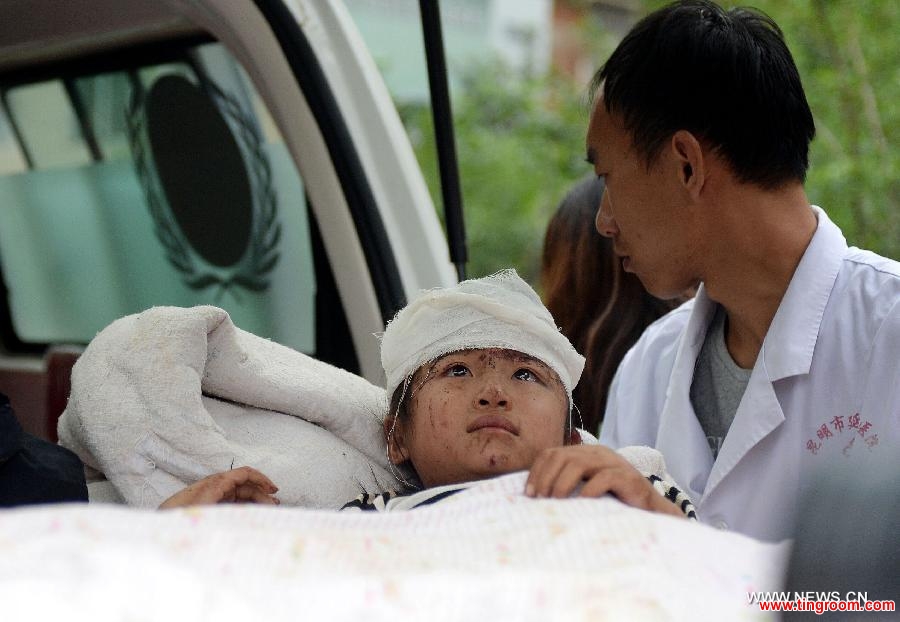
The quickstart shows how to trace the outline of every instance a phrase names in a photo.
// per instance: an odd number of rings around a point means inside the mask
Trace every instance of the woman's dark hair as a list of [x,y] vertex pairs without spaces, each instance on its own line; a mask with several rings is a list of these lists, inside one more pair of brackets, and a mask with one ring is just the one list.
[[585,370],[573,394],[573,400],[580,412],[584,429],[596,433],[604,415],[609,386],[621,359],[648,325],[685,300],[663,301],[649,295],[634,275],[624,272],[619,259],[613,253],[611,241],[598,233],[593,225],[604,187],[602,180],[592,176],[579,182],[565,197],[547,227],[543,250],[541,280],[545,303],[563,333],[586,358]]
[[799,73],[779,27],[770,17],[754,9],[736,8],[727,11],[706,0],[688,0],[673,3],[647,16],[629,32],[593,79],[592,93],[601,88],[607,112],[621,116],[635,148],[649,167],[654,161],[664,142],[678,130],[688,130],[725,158],[738,180],[771,189],[790,181],[804,181],[808,165],[809,145],[815,134],[814,121],[802,87]]

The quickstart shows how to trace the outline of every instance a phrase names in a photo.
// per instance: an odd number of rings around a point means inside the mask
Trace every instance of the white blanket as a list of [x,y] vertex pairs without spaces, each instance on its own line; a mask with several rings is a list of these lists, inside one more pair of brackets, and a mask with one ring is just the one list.
[[105,505],[52,506],[0,512],[0,595],[5,619],[90,621],[115,620],[279,621],[284,620],[467,620],[749,620],[765,616],[748,603],[748,592],[779,590],[787,544],[767,544],[685,520],[633,510],[613,499],[536,500],[523,497],[524,473],[488,480],[435,505],[397,514],[344,513],[255,506],[215,506],[156,512]]
[[278,496],[284,504],[334,509],[365,491],[374,492],[399,487],[384,453],[381,419],[386,409],[385,391],[356,376],[235,327],[225,311],[208,305],[191,308],[159,307],[115,321],[94,338],[73,369],[71,397],[58,425],[60,443],[74,451],[89,468],[106,476],[130,506],[155,507],[179,489],[209,474],[244,465],[251,465],[269,476],[280,489]]

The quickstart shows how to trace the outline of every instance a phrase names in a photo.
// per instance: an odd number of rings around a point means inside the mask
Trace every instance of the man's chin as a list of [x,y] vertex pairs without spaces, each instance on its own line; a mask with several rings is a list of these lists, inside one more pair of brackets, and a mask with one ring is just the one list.
[[693,295],[696,291],[696,287],[686,286],[682,288],[674,287],[669,284],[658,283],[651,280],[643,278],[638,273],[636,275],[645,291],[655,298],[666,301],[679,300]]

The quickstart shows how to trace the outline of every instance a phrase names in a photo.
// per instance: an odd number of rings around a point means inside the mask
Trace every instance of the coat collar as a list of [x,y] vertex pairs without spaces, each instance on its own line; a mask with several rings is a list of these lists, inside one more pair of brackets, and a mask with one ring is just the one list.
[[[825,309],[848,247],[845,239],[839,228],[832,222],[821,208],[812,206],[818,222],[816,230],[798,265],[766,334],[761,350],[765,371],[772,382],[792,376],[809,373],[816,343]],[[705,288],[701,285],[696,296],[696,301],[686,331],[690,353],[698,353],[715,310],[715,303],[705,294]]]
[[712,467],[701,503],[705,503],[723,480],[753,448],[784,422],[785,417],[773,383],[784,378],[809,373],[825,309],[847,250],[846,242],[841,232],[820,208],[812,206],[819,224],[797,267],[768,330],[744,395],[717,459]]
[[769,380],[775,381],[792,376],[809,373],[813,355],[825,309],[848,247],[845,239],[840,230],[818,206],[812,206],[818,222],[816,231],[798,265],[764,339],[761,353]]
[[708,327],[715,311],[715,303],[708,298],[702,283],[693,301],[693,307],[682,339],[677,350],[675,360],[666,390],[666,398],[660,419],[656,446],[664,455],[670,471],[695,502],[701,498],[714,461],[706,437],[700,425],[690,400],[690,390],[696,361]]

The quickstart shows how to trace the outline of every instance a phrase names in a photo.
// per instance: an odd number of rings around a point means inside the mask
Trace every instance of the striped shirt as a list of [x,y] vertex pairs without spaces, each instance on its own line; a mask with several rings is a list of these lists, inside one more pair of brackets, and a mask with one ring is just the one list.
[[[373,494],[365,493],[344,505],[340,511],[365,511],[388,512],[409,510],[439,502],[478,483],[478,481],[473,481],[430,488],[421,491],[405,492],[391,491]],[[695,508],[687,495],[672,483],[662,479],[655,475],[650,475],[647,479],[659,493],[677,505],[684,514],[691,520],[697,520]]]

